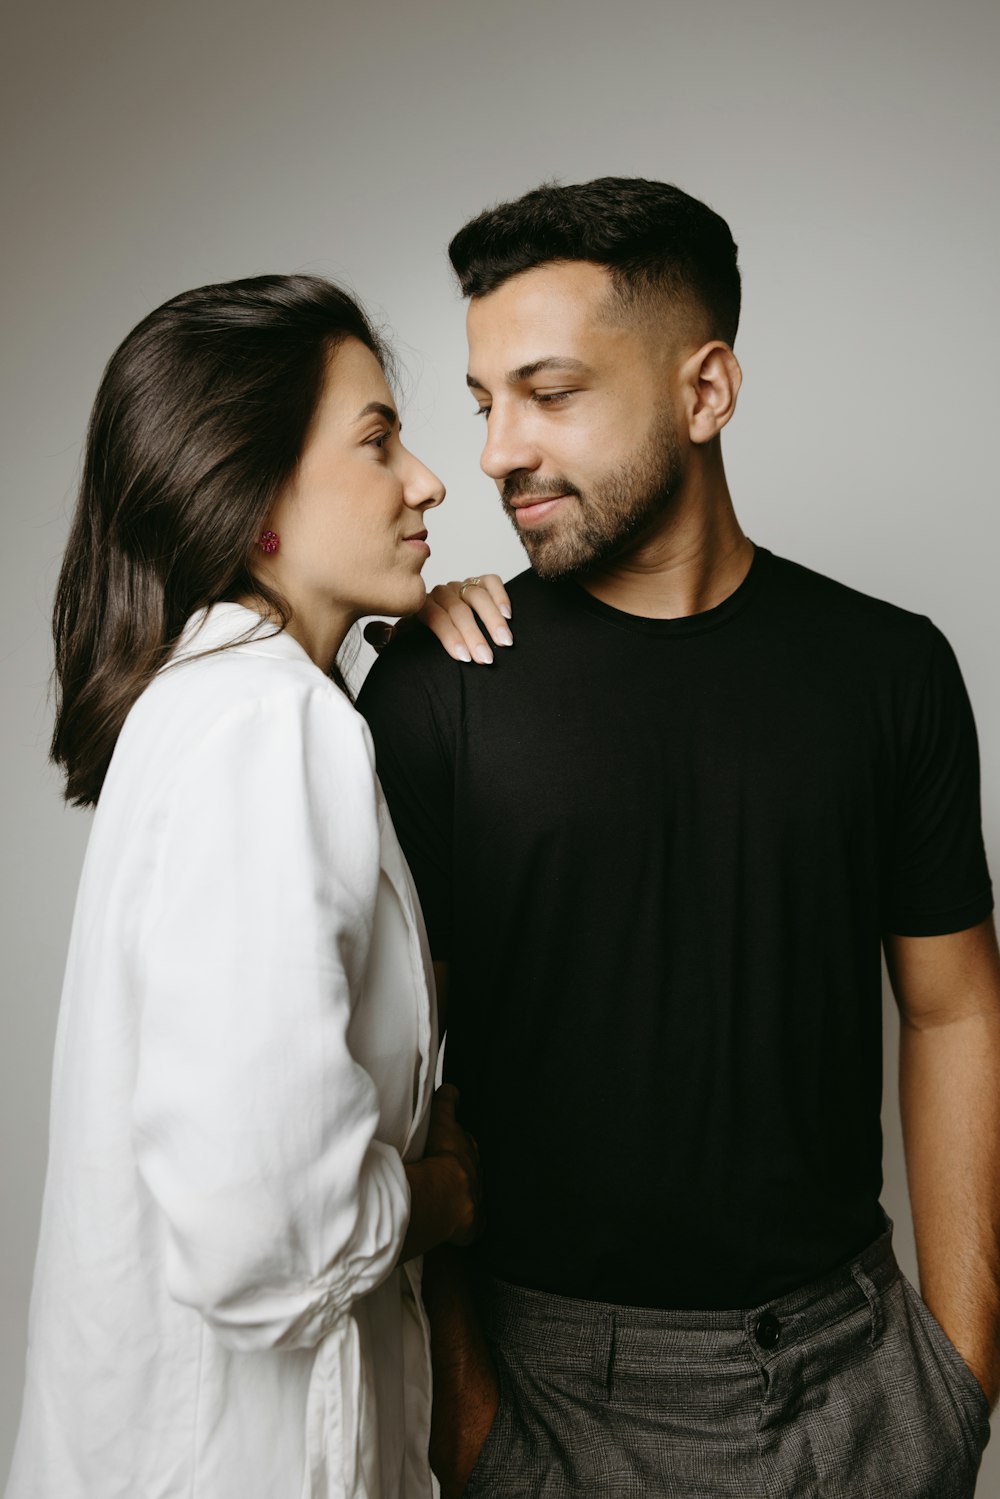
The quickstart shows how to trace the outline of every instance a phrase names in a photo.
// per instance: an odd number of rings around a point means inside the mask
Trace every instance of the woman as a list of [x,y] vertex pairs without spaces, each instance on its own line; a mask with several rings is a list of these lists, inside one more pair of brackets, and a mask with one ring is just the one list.
[[416,899],[376,781],[369,734],[337,680],[336,655],[352,622],[371,612],[412,613],[424,602],[425,516],[445,495],[440,482],[402,446],[383,345],[351,298],[318,277],[261,277],[184,293],[151,314],[125,340],[108,365],[92,416],[80,496],[54,610],[59,703],[53,746],[73,803],[97,806],[75,914],[56,1048],[49,1166],[33,1297],[25,1403],[7,1499],[101,1499],[428,1495],[429,1364],[417,1256],[439,1241],[466,1242],[477,1230],[476,1150],[454,1121],[454,1095],[443,1089],[431,1113],[436,1041],[432,981]]

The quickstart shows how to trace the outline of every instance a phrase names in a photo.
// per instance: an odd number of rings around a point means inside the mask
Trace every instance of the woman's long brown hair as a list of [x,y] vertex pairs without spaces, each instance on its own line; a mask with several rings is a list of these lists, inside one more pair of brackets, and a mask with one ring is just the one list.
[[252,576],[250,560],[267,516],[298,461],[333,351],[347,337],[357,338],[387,367],[390,355],[363,312],[346,293],[318,276],[265,276],[198,288],[175,297],[151,313],[126,337],[107,365],[91,415],[79,496],[57,588],[53,617],[57,710],[50,756],[66,773],[65,798],[77,805],[96,804],[124,719],[142,690],[167,660],[189,616],[205,605],[255,594],[279,620],[287,621],[287,605]]

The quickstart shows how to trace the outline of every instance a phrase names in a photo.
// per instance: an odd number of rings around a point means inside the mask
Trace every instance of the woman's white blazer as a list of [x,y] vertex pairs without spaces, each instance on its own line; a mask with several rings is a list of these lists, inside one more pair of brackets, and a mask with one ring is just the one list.
[[366,724],[293,639],[237,605],[218,605],[193,620],[174,659],[139,698],[123,728],[93,822],[74,920],[56,1045],[49,1164],[32,1301],[24,1408],[7,1499],[424,1499],[435,1491],[426,1460],[430,1397],[428,1342],[416,1263],[396,1268],[410,1209],[403,1161],[421,1154],[433,1085],[436,1038],[428,950],[417,903],[377,782]]

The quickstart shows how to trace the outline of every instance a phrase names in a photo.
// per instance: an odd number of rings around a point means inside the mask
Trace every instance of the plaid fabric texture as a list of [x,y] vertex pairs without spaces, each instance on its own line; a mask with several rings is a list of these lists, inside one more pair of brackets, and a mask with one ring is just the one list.
[[988,1404],[971,1371],[898,1269],[888,1232],[855,1261],[822,1281],[747,1313],[678,1313],[572,1300],[485,1280],[480,1304],[503,1386],[499,1412],[466,1490],[467,1499],[525,1499],[585,1496],[589,1499],[920,1499],[970,1499],[989,1432]]

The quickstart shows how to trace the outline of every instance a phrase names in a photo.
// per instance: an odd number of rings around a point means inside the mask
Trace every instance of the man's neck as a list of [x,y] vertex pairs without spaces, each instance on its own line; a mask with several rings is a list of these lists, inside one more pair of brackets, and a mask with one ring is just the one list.
[[739,526],[724,479],[710,493],[680,494],[655,532],[642,538],[629,552],[581,581],[588,592],[603,602],[624,612],[651,618],[678,618],[701,613],[718,605],[737,589],[749,570],[754,548]]

